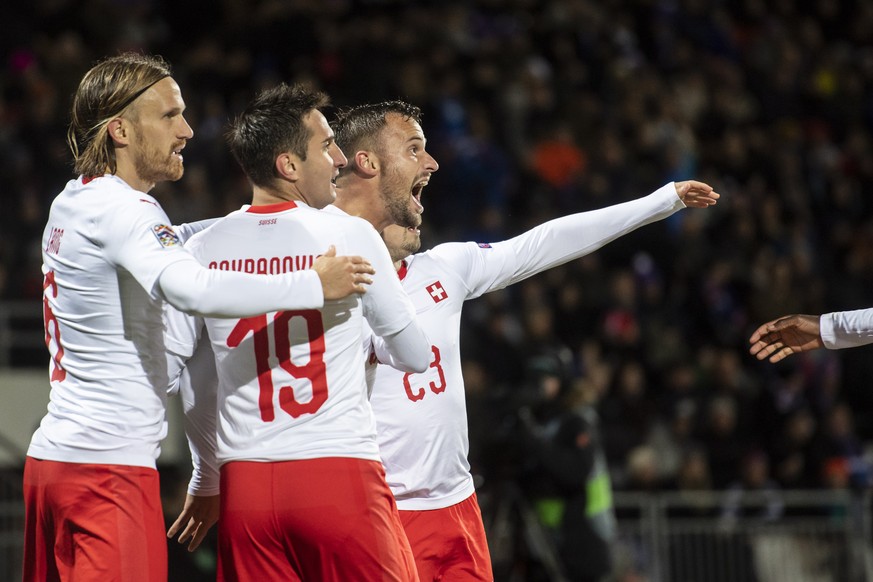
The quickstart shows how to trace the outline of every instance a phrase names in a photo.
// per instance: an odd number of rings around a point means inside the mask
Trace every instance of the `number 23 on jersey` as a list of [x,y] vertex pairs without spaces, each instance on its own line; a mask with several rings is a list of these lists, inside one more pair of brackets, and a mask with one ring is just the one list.
[[[431,381],[427,383],[428,388],[435,394],[439,394],[445,391],[446,387],[445,375],[441,363],[441,356],[438,347],[431,345],[433,359],[428,368],[435,369],[437,374],[437,381]],[[424,398],[426,393],[425,387],[417,386],[416,388],[412,388],[411,377],[416,374],[410,373],[406,373],[403,377],[403,383],[407,396],[411,401],[415,402]]]

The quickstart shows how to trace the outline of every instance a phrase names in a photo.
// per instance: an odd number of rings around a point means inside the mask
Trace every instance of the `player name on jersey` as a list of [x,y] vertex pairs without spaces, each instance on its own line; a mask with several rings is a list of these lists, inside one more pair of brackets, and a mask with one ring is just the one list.
[[296,256],[245,258],[211,261],[208,265],[209,269],[225,270],[259,274],[277,274],[303,270],[311,268],[316,258],[316,255],[300,255]]

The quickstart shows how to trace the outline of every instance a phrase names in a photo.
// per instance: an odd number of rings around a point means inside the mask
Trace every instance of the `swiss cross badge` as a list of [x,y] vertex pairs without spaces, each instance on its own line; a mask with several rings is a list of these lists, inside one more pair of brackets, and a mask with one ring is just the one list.
[[439,281],[437,281],[432,284],[427,286],[426,289],[435,303],[438,303],[447,298],[447,294]]

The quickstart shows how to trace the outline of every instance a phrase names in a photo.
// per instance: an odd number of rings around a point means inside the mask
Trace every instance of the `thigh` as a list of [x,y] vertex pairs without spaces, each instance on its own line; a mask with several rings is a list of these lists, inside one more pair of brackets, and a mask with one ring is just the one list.
[[[229,463],[222,467],[222,515],[220,519],[220,532],[226,516],[230,517],[235,533],[219,534],[225,544],[238,544],[235,537],[244,533],[256,544],[274,554],[284,552],[284,560],[298,577],[304,580],[332,581],[365,580],[401,582],[417,579],[411,551],[405,538],[393,498],[384,480],[384,472],[379,462],[342,458],[326,458],[272,463]],[[237,563],[247,563],[239,556]]]
[[274,499],[277,493],[275,488],[283,489],[292,485],[276,484],[274,477],[274,463],[241,462],[233,461],[223,465],[220,470],[220,515],[218,523],[218,582],[258,582],[269,580],[296,582],[301,580],[298,569],[289,555],[282,531],[275,519]]
[[27,457],[25,463],[23,481],[23,491],[25,507],[25,529],[23,567],[23,582],[59,582],[60,578],[55,561],[54,538],[54,523],[42,494],[43,489],[39,485],[43,461]]
[[165,582],[167,577],[167,551],[158,472],[152,468],[116,465],[80,464],[40,460],[29,458],[26,463],[24,484],[26,512],[25,559],[25,580],[118,580],[122,582]]
[[465,500],[447,508],[423,511],[401,511],[400,516],[415,557],[416,565],[422,582],[494,581],[486,536],[476,495],[474,494]]

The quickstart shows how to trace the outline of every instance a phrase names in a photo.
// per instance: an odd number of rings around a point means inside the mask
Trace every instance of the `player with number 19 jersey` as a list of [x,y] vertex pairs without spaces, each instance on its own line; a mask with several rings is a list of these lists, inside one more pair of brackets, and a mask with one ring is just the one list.
[[[375,438],[375,421],[367,398],[364,372],[365,356],[361,339],[364,317],[377,335],[393,335],[414,322],[414,310],[396,278],[384,243],[369,223],[358,218],[315,210],[298,201],[251,207],[233,213],[191,239],[186,248],[207,268],[263,273],[308,269],[329,240],[340,252],[352,252],[368,258],[377,272],[366,294],[326,303],[321,310],[286,311],[242,319],[205,319],[219,377],[216,459],[219,465],[236,460],[267,462],[335,457],[381,460]],[[168,346],[173,353],[190,356],[196,341],[191,331],[179,331],[179,325],[168,322]]]
[[[375,272],[365,295],[325,302],[323,309],[274,312],[244,319],[205,319],[218,377],[217,404],[205,412],[218,413],[214,447],[205,439],[203,448],[193,444],[199,433],[191,433],[193,458],[212,473],[194,481],[194,488],[213,491],[216,465],[220,467],[219,579],[229,582],[253,582],[263,580],[381,580],[395,582],[416,580],[414,561],[380,462],[373,414],[367,398],[363,341],[364,318],[377,335],[390,336],[396,352],[405,354],[408,369],[425,370],[429,341],[415,320],[414,311],[395,274],[388,251],[371,224],[359,218],[316,210],[299,201],[260,205],[232,213],[190,241],[189,250],[208,268],[265,273],[308,268],[328,243],[341,252],[353,251],[370,260]],[[196,319],[172,311],[167,314],[169,350],[178,357],[191,357],[201,325]],[[214,388],[191,370],[191,390],[182,386],[182,393],[206,405]],[[195,405],[188,413],[204,417]],[[215,463],[208,458],[214,449]]]

